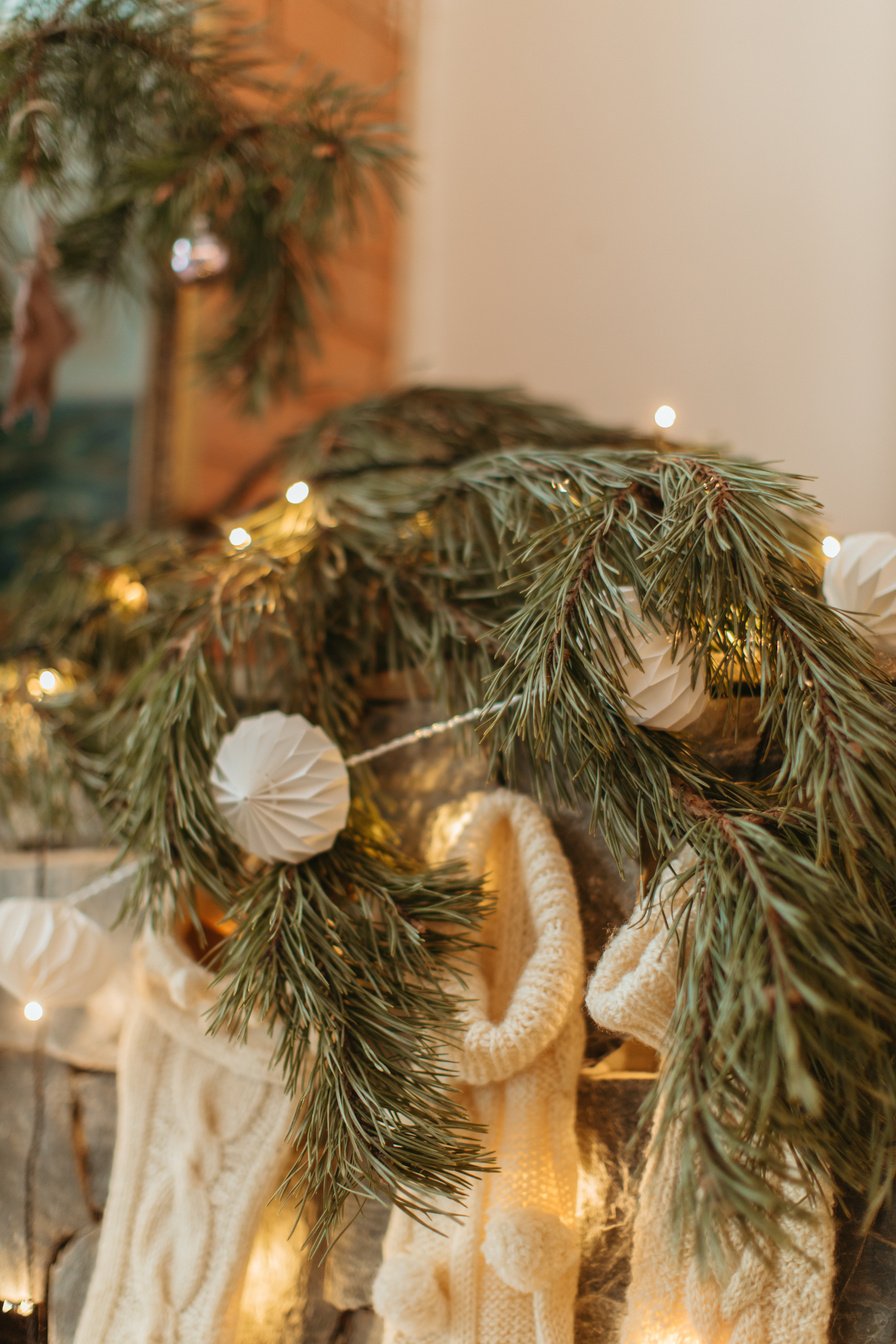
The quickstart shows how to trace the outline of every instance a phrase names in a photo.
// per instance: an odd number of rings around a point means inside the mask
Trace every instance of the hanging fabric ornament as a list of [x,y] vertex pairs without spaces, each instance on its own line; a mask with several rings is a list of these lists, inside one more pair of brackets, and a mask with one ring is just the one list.
[[[641,667],[630,661],[620,649],[625,690],[631,702],[626,712],[631,721],[640,726],[670,732],[682,732],[699,717],[708,704],[704,668],[700,666],[695,679],[687,651],[680,646],[674,653],[670,636],[659,627],[653,627],[646,633],[631,621],[630,637],[640,659]],[[623,602],[628,612],[643,622],[634,589],[622,588]]]
[[[833,1281],[834,1227],[829,1203],[816,1201],[805,1218],[784,1218],[781,1229],[792,1241],[767,1255],[732,1232],[732,1244],[741,1248],[725,1282],[700,1269],[691,1237],[678,1241],[673,1228],[678,1174],[685,1134],[682,1121],[668,1130],[661,1146],[658,1141],[658,1115],[649,1143],[634,1222],[631,1274],[619,1344],[718,1344],[823,1344],[827,1340]],[[606,1029],[639,1039],[662,1053],[676,1001],[679,943],[673,928],[669,898],[663,900],[662,887],[649,911],[639,907],[609,943],[588,985],[587,1006],[594,1019]],[[804,1194],[793,1158],[783,1158],[782,1165],[793,1177],[775,1177],[779,1192],[795,1200]]]
[[500,790],[482,798],[451,856],[463,860],[476,876],[487,874],[496,902],[482,929],[482,944],[460,1009],[464,1030],[457,1063],[461,1097],[473,1120],[485,1127],[484,1145],[495,1153],[499,1171],[474,1183],[464,1210],[447,1204],[428,1227],[395,1210],[384,1245],[384,1260],[374,1284],[374,1307],[385,1320],[385,1344],[571,1344],[580,1249],[576,1210],[577,1152],[574,1127],[577,1079],[585,1045],[580,1001],[584,977],[582,934],[574,879],[549,821],[531,799]]
[[115,967],[115,951],[112,939],[96,922],[74,907],[36,898],[11,898],[0,903],[0,985],[26,1006],[38,1005],[43,1009],[79,1005],[105,983]]
[[321,728],[311,725],[303,716],[272,711],[242,720],[233,731],[224,737],[218,750],[212,774],[212,788],[215,799],[239,844],[268,862],[300,862],[331,848],[338,833],[345,827],[350,801],[348,771],[337,747]]
[[244,1043],[207,1035],[207,1014],[217,1001],[210,977],[170,940],[149,937],[137,953],[137,994],[120,1043],[118,1074],[119,1105],[113,1169],[94,1270],[74,1344],[199,1344],[226,1344],[234,1338],[240,1292],[256,1228],[293,1150],[284,1142],[295,1104],[269,1066],[273,1044],[264,1024],[252,1024]]
[[203,215],[196,218],[193,237],[179,237],[172,246],[171,267],[180,282],[187,283],[215,278],[226,270],[230,259],[229,250],[219,237],[211,231],[207,217]]
[[889,654],[896,655],[896,536],[889,533],[863,533],[847,536],[842,542],[839,552],[827,563],[823,580],[823,591],[826,601],[854,625],[861,628],[874,645]]
[[58,263],[58,255],[52,242],[52,231],[48,220],[40,224],[40,237],[35,257],[21,265],[19,284],[14,304],[12,335],[12,379],[3,419],[3,428],[8,430],[31,409],[34,413],[36,432],[41,435],[46,431],[52,406],[56,367],[60,359],[77,339],[78,331],[67,311],[58,301],[51,273]]

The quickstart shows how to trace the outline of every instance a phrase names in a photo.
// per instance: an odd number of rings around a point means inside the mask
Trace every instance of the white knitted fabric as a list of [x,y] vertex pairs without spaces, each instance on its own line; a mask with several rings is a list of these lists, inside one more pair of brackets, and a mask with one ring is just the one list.
[[233,1338],[240,1291],[255,1228],[282,1172],[287,1149],[284,1142],[293,1107],[278,1077],[268,1072],[272,1041],[262,1028],[252,1028],[246,1046],[206,1035],[204,1011],[216,998],[209,988],[210,977],[168,940],[149,939],[139,951],[138,992],[119,1047],[117,1134],[109,1197],[103,1219],[96,1264],[74,1344],[225,1344]]
[[485,927],[464,1010],[466,1027],[458,1063],[461,1097],[472,1118],[487,1127],[486,1141],[501,1169],[475,1184],[459,1222],[455,1204],[428,1229],[395,1211],[384,1246],[384,1261],[374,1285],[374,1306],[386,1320],[385,1344],[571,1344],[580,1248],[576,1219],[577,1155],[574,1125],[577,1078],[585,1046],[581,1002],[584,978],[582,937],[574,879],[549,822],[532,799],[498,791],[482,798],[454,851],[476,875],[486,874],[497,901]]
[[[827,1340],[833,1281],[834,1228],[829,1204],[817,1204],[811,1219],[789,1221],[786,1228],[801,1251],[783,1249],[764,1261],[753,1246],[746,1247],[725,1284],[699,1272],[691,1246],[676,1247],[669,1233],[682,1140],[682,1129],[671,1129],[661,1149],[656,1141],[656,1122],[649,1146],[634,1223],[631,1274],[620,1344],[822,1344]],[[656,906],[646,914],[639,908],[610,942],[590,981],[586,1000],[589,1012],[601,1026],[633,1036],[661,1051],[675,1004],[679,945],[670,928],[669,910]],[[797,1186],[784,1181],[782,1190],[796,1198]]]

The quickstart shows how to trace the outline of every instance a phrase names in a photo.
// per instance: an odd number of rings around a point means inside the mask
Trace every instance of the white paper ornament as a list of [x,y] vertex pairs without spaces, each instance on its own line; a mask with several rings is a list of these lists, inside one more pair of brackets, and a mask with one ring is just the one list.
[[861,627],[875,645],[889,654],[896,654],[896,536],[889,533],[861,533],[846,537],[842,542],[839,553],[828,562],[824,573],[823,590],[827,603],[841,612],[844,618]]
[[[669,732],[681,732],[697,719],[708,704],[705,671],[701,665],[692,685],[692,666],[686,649],[679,645],[674,657],[670,635],[658,628],[644,632],[632,623],[630,637],[642,664],[640,668],[623,656],[623,678],[626,691],[632,703],[627,708],[627,717],[637,725]],[[637,599],[632,589],[622,589],[624,603],[633,613],[637,613]]]
[[337,747],[320,728],[309,723],[303,716],[272,711],[244,719],[221,741],[212,775],[213,796],[241,846],[268,861],[299,862],[329,849],[346,822],[350,797],[348,771]]
[[108,980],[115,966],[114,944],[109,934],[93,920],[74,907],[34,898],[14,898],[0,901],[0,985],[22,1002],[37,1001],[44,1009],[81,1004]]

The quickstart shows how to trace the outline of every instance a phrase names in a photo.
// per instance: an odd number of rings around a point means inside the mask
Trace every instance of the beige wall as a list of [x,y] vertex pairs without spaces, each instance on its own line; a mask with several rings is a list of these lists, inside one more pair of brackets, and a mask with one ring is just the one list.
[[676,406],[682,436],[730,440],[739,449],[815,476],[833,529],[896,528],[896,9],[891,0],[423,0],[416,78],[419,179],[409,221],[404,368],[407,377],[523,382],[535,392],[570,399],[597,418],[647,426],[661,401]]

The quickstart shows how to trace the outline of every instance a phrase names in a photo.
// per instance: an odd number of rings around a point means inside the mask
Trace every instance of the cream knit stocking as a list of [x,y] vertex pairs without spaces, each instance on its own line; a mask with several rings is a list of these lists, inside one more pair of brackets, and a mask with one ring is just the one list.
[[532,800],[503,791],[484,796],[455,851],[475,874],[486,874],[496,899],[463,1010],[465,1029],[458,1065],[463,1100],[473,1119],[487,1127],[486,1145],[494,1151],[501,1171],[475,1183],[460,1223],[444,1216],[428,1229],[395,1211],[387,1234],[384,1262],[374,1286],[374,1305],[386,1321],[386,1344],[572,1344],[579,1252],[576,1218],[577,1154],[574,1129],[576,1085],[584,1044],[580,1003],[584,979],[582,938],[573,876],[548,820]]
[[209,977],[168,941],[150,940],[142,951],[139,997],[121,1040],[118,1079],[119,1112],[110,1194],[103,1221],[96,1265],[74,1344],[224,1344],[232,1338],[241,1285],[256,1225],[283,1168],[292,1105],[276,1076],[268,1073],[271,1039],[259,1028],[244,1046],[206,1036],[203,1012],[215,998],[208,990]]
[[[779,1250],[770,1261],[761,1259],[754,1247],[746,1247],[727,1281],[721,1284],[698,1270],[692,1247],[676,1247],[669,1233],[682,1134],[672,1129],[661,1149],[651,1137],[634,1226],[631,1274],[620,1344],[822,1344],[827,1339],[833,1276],[834,1230],[829,1205],[818,1203],[811,1219],[792,1221],[787,1228],[800,1250]],[[658,906],[646,914],[638,909],[608,945],[588,987],[587,1004],[593,1018],[605,1027],[631,1035],[661,1051],[675,1003],[678,946],[669,929],[669,922]]]

